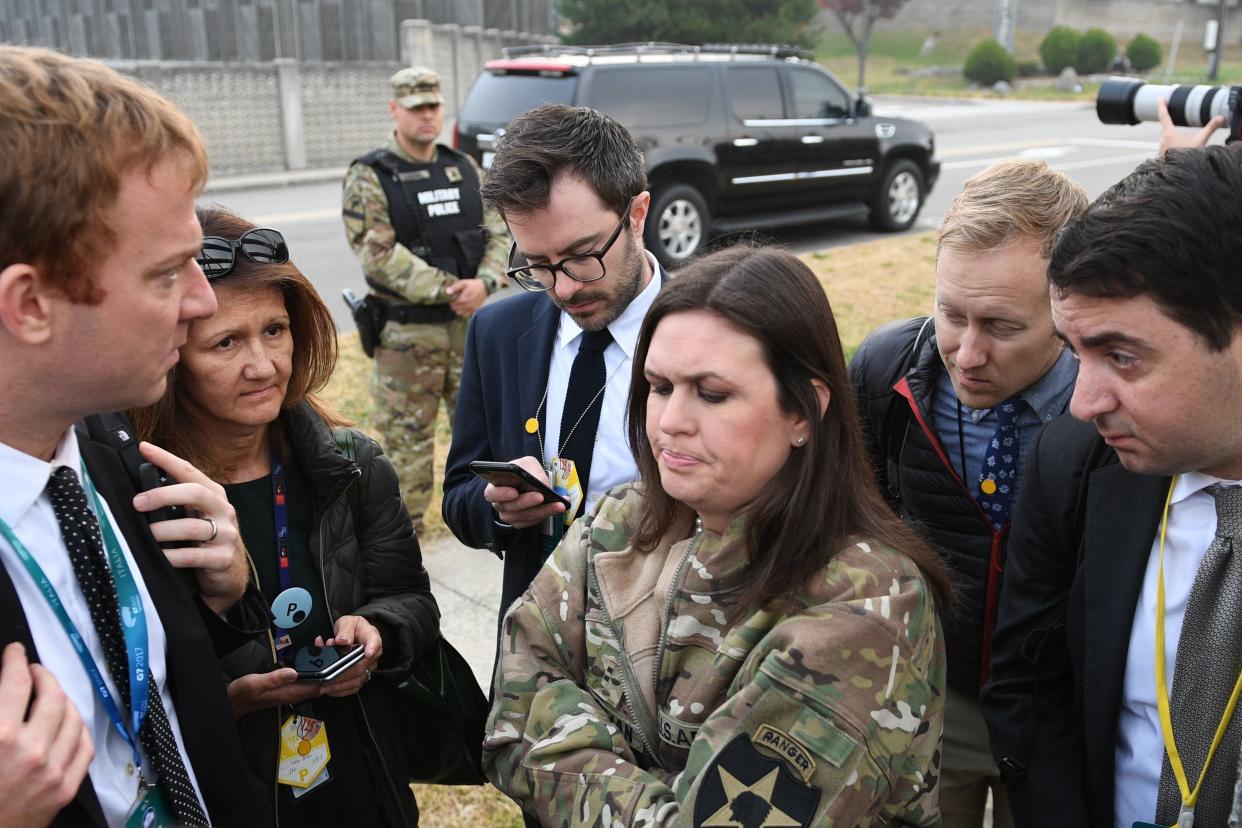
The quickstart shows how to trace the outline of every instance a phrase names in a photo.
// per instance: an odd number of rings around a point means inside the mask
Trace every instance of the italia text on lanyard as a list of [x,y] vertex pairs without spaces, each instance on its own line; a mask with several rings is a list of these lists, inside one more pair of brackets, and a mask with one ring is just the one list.
[[[9,526],[0,518],[0,531],[14,550],[57,617],[89,677],[104,709],[118,733],[130,747],[135,768],[143,768],[138,738],[149,704],[148,636],[143,605],[136,581],[127,563],[118,538],[85,467],[81,465],[81,476],[102,533],[108,564],[114,580],[127,655],[131,693],[131,707],[128,725],[76,626],[65,610],[64,605],[45,572]],[[143,770],[144,779],[154,778]]]
[[1174,735],[1166,677],[1165,650],[1165,599],[1163,562],[1169,511],[1177,479],[1176,475],[1171,481],[1162,516],[1159,539],[1158,570],[1155,627],[1155,675],[1157,702],[1162,735],[1170,766],[1177,783],[1182,800],[1176,828],[1192,828],[1194,819],[1194,807],[1211,763],[1232,718],[1242,692],[1242,672],[1238,677],[1213,738],[1195,786],[1192,790],[1183,766]]
[[299,625],[309,617],[312,603],[311,595],[306,589],[292,586],[289,551],[289,529],[286,480],[282,464],[274,452],[271,459],[274,527],[280,591],[271,605],[274,627],[274,639],[277,652],[282,652],[293,644],[288,631]]

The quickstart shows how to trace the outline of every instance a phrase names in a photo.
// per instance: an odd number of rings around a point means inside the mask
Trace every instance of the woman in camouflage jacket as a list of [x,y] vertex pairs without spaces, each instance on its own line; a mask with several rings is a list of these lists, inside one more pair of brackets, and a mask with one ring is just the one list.
[[628,427],[642,482],[613,490],[572,527],[527,592],[507,613],[483,759],[489,778],[545,825],[838,826],[939,823],[937,782],[946,667],[936,604],[948,595],[941,563],[884,505],[868,469],[839,339],[824,292],[805,265],[785,252],[735,248],[702,259],[670,281],[647,316],[636,350]]

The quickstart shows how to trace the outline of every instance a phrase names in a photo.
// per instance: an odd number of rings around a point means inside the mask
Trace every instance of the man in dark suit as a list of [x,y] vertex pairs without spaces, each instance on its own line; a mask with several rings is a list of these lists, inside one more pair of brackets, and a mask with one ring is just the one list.
[[1018,825],[1130,826],[1141,823],[1224,826],[1239,811],[1234,799],[1242,726],[1231,700],[1242,672],[1242,555],[1235,554],[1242,532],[1242,427],[1242,283],[1237,274],[1242,255],[1242,155],[1229,147],[1172,150],[1162,159],[1147,162],[1099,198],[1059,239],[1049,265],[1054,323],[1081,362],[1070,413],[1048,425],[1034,443],[1014,524],[993,648],[992,677],[982,700],[995,755],[1015,770],[1009,793]]
[[[135,819],[141,824],[246,825],[243,762],[215,653],[245,635],[220,617],[240,598],[246,582],[245,552],[224,491],[187,463],[150,445],[141,447],[146,459],[164,468],[179,485],[138,495],[116,450],[92,440],[72,424],[86,415],[150,403],[159,398],[191,321],[215,312],[215,297],[194,259],[202,243],[193,200],[207,173],[204,145],[189,118],[156,94],[95,62],[72,59],[44,50],[0,47],[0,141],[7,158],[0,172],[0,389],[0,646],[0,756],[0,825],[118,826]],[[184,506],[189,517],[148,527],[144,512],[172,504]],[[157,541],[180,541],[183,548],[161,550]]]
[[519,117],[506,129],[482,190],[484,201],[504,215],[514,239],[514,253],[527,263],[508,272],[528,293],[481,309],[471,321],[444,488],[443,518],[463,544],[505,554],[501,615],[525,590],[566,528],[565,507],[556,502],[544,504],[541,493],[485,483],[470,472],[471,461],[511,461],[569,496],[572,517],[585,512],[607,489],[638,477],[624,434],[624,415],[632,368],[631,360],[641,322],[661,286],[660,267],[643,247],[643,230],[650,202],[642,156],[628,132],[613,119],[590,109],[549,104]]

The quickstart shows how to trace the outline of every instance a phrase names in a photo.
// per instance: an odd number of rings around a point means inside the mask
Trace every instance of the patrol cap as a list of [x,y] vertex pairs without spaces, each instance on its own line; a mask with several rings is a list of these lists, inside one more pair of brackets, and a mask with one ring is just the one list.
[[407,109],[426,104],[443,104],[444,99],[441,93],[441,82],[439,74],[430,68],[417,66],[402,69],[393,74],[390,79],[394,98],[399,105]]

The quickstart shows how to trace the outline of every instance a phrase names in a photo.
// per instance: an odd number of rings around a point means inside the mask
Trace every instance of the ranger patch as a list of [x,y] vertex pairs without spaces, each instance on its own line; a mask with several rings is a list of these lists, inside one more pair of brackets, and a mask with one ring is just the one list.
[[703,779],[695,804],[693,822],[695,828],[761,828],[781,826],[787,828],[809,828],[815,815],[821,794],[820,789],[805,783],[793,775],[782,762],[759,753],[746,735],[742,734],[731,740],[703,772]]
[[786,733],[769,725],[763,724],[751,739],[754,743],[773,751],[782,757],[795,768],[804,781],[809,781],[815,772],[816,764],[809,751],[800,743]]

